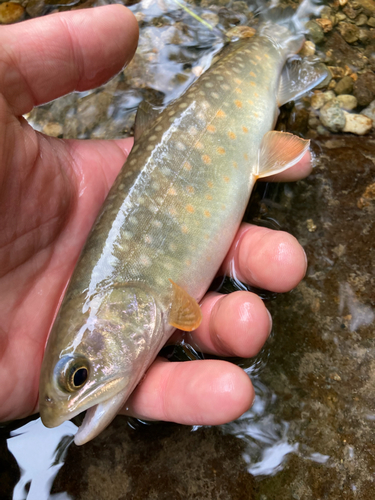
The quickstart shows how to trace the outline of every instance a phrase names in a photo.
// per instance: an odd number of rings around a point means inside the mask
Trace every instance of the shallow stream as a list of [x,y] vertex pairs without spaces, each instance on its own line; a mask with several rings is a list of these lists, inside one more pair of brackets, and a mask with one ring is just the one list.
[[[277,296],[260,291],[274,317],[273,333],[259,357],[251,360],[234,360],[247,371],[255,386],[257,397],[252,409],[235,422],[217,427],[187,427],[166,423],[145,423],[120,416],[96,439],[80,448],[71,444],[76,425],[70,422],[57,429],[45,429],[37,418],[0,425],[0,499],[113,500],[209,500],[324,500],[349,499],[374,500],[375,485],[375,135],[334,134],[314,120],[310,95],[282,109],[277,127],[312,138],[315,168],[307,179],[294,184],[260,185],[253,194],[246,218],[255,223],[285,230],[296,236],[306,250],[309,262],[306,278],[290,293]],[[256,24],[250,4],[243,1],[205,1],[191,7],[216,29],[210,30],[170,2],[145,0],[130,6],[139,20],[141,31],[139,50],[130,66],[101,89],[72,94],[34,110],[27,119],[40,131],[63,138],[117,138],[131,133],[137,105],[145,98],[156,105],[165,104],[179,95],[207,68],[224,41],[220,32],[239,24]],[[369,0],[328,4],[327,18],[344,14],[346,18],[334,24],[315,45],[315,58],[333,68],[328,88],[333,91],[346,71],[356,83],[364,73],[375,74],[375,31],[369,24],[367,38],[350,44],[343,39],[342,23],[356,23],[351,11],[362,9],[357,15],[375,16],[375,3]],[[25,17],[32,17],[71,7],[36,1],[26,4]],[[74,8],[98,5],[104,2],[76,2]],[[368,91],[372,92],[371,81],[368,77]],[[355,113],[365,108],[359,104]]]

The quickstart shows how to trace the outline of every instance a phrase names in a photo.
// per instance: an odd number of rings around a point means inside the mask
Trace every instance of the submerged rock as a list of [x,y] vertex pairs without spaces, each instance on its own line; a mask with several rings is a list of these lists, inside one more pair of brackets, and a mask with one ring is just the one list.
[[322,123],[326,128],[332,132],[338,132],[342,130],[345,126],[345,121],[346,123],[344,112],[341,108],[338,100],[335,98],[328,101],[320,110],[320,119]]
[[344,76],[336,85],[334,89],[335,93],[339,95],[342,94],[351,94],[353,90],[353,79],[349,76]]
[[345,125],[342,132],[349,132],[358,135],[364,135],[370,132],[371,128],[372,130],[373,123],[372,119],[362,114],[352,114],[344,111],[345,120]]
[[373,122],[373,126],[375,126],[375,100],[371,102],[369,106],[362,110],[361,113],[362,114],[370,118]]
[[355,82],[354,87],[353,93],[357,100],[359,106],[367,106],[374,100],[375,96],[375,74],[371,71],[367,71],[358,77],[357,81]]
[[345,110],[350,111],[356,108],[358,104],[357,100],[354,96],[345,94],[343,94],[336,97],[340,104],[340,107]]

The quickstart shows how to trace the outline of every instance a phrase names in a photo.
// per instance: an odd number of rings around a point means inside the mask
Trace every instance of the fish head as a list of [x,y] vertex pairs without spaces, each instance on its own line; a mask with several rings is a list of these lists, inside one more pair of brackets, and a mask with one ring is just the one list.
[[81,297],[65,300],[63,303],[48,340],[41,370],[39,397],[39,405],[42,422],[48,427],[54,427],[86,410],[85,418],[75,437],[76,444],[83,444],[97,435],[110,423],[131,393],[158,352],[164,339],[164,332],[161,309],[151,292],[137,285],[115,287],[108,291],[96,294],[89,299]]

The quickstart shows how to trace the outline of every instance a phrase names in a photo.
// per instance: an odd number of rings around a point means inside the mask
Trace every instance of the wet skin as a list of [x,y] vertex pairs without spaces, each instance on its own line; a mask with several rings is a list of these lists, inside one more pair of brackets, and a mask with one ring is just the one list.
[[[0,43],[4,49],[0,57],[0,376],[0,421],[19,418],[37,411],[39,373],[46,339],[58,305],[90,228],[109,189],[132,147],[132,140],[100,141],[58,140],[35,132],[21,116],[36,106],[74,90],[86,90],[104,83],[130,60],[136,47],[138,26],[130,11],[118,4],[94,9],[60,14],[1,28]],[[196,362],[172,363],[158,357],[130,398],[123,412],[144,418],[166,420],[189,424],[217,424],[235,419],[251,405],[254,397],[251,382],[240,368],[224,361],[208,360]],[[184,335],[204,352],[227,356],[253,357],[261,348],[271,330],[271,319],[261,300],[255,295],[245,292],[237,292],[227,296],[208,293],[201,302],[204,318],[197,331]],[[306,268],[304,250],[290,234],[243,224],[220,271],[227,272],[234,258],[236,273],[244,282],[278,292],[290,290],[303,278]],[[273,179],[279,181],[303,179],[310,171],[310,157],[308,153],[299,163]]]

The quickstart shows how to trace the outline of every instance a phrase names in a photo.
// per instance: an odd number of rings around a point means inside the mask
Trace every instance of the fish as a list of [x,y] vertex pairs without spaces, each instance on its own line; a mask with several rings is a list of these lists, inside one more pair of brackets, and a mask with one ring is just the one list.
[[309,141],[288,133],[274,131],[279,106],[301,95],[322,81],[326,76],[324,72],[289,60],[302,47],[304,36],[289,22],[264,22],[254,36],[243,36],[230,43],[207,71],[180,97],[163,109],[157,109],[146,103],[141,104],[136,119],[135,144],[107,197],[88,238],[72,276],[46,345],[40,376],[39,405],[42,422],[46,427],[55,427],[86,410],[86,415],[75,437],[75,444],[81,445],[92,439],[108,426],[140,381],[160,350],[175,330],[192,331],[199,325],[202,317],[199,303],[211,283],[231,245],[240,224],[256,180],[278,173],[297,163],[309,148]]

